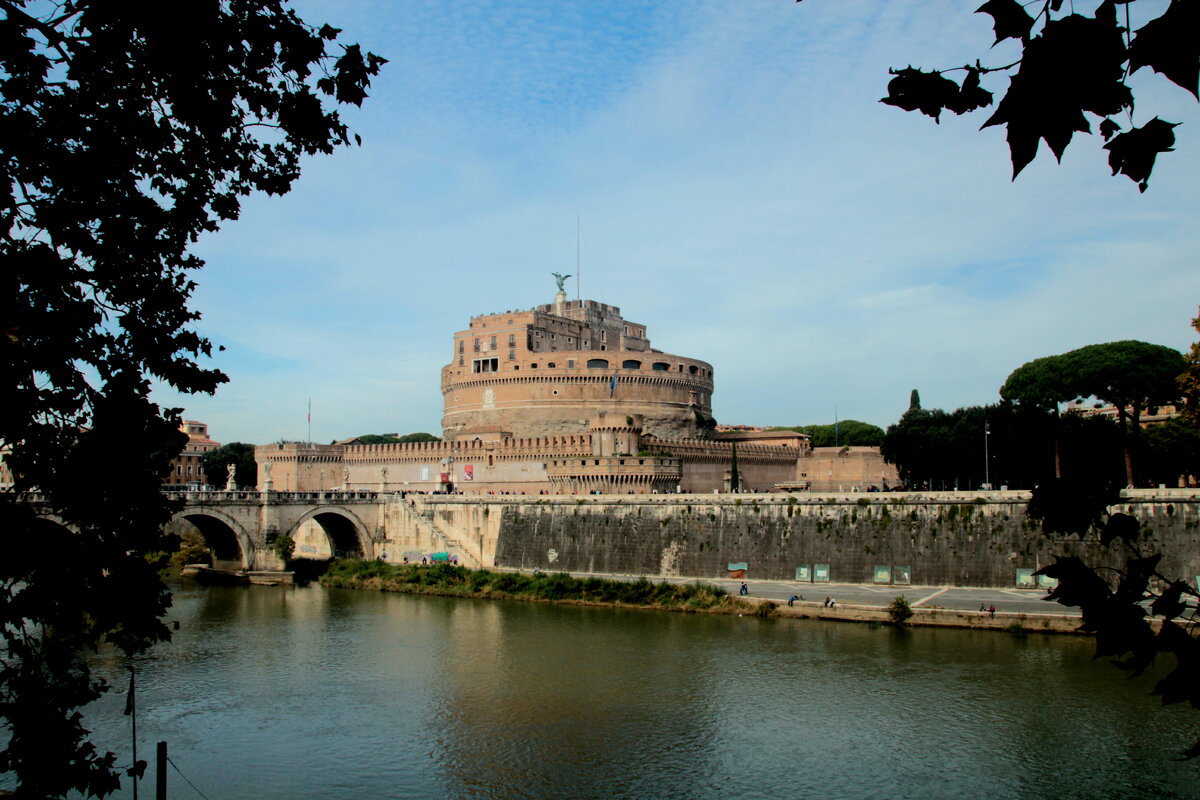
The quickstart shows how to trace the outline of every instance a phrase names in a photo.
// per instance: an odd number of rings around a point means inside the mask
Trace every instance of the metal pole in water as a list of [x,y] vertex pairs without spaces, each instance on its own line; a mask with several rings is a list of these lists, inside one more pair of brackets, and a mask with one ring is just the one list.
[[156,781],[156,792],[155,796],[156,800],[167,800],[167,742],[161,740],[157,745],[156,768],[157,768]]

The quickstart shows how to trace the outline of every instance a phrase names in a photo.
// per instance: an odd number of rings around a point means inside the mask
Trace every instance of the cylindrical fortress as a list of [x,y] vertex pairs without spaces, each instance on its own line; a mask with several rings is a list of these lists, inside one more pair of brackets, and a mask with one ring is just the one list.
[[641,416],[645,433],[668,439],[707,437],[714,425],[711,410],[713,379],[711,364],[650,349],[644,326],[622,319],[618,308],[593,301],[567,301],[561,292],[554,303],[527,310],[473,317],[469,329],[455,334],[453,361],[441,370],[444,403],[443,430],[446,440],[510,436],[532,438],[556,434],[588,432],[588,420],[605,411],[610,419]]

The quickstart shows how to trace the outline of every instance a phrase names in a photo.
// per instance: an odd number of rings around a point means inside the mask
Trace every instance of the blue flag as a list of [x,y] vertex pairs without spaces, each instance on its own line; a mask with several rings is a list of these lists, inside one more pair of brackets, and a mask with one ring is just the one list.
[[614,397],[616,385],[617,385],[617,373],[615,370],[610,382],[610,400]]

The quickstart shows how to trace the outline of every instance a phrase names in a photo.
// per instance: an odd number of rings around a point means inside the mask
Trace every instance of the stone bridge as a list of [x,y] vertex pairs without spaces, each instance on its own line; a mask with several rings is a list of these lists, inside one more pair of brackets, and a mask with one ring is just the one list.
[[360,490],[309,492],[243,491],[171,491],[167,495],[185,504],[168,526],[168,531],[178,534],[191,529],[200,532],[212,554],[212,567],[237,571],[274,571],[286,568],[275,552],[274,542],[285,535],[297,542],[296,557],[357,557],[400,562],[405,556],[418,561],[423,553],[442,551],[454,554],[464,565],[479,566],[482,556],[444,531],[420,497]]

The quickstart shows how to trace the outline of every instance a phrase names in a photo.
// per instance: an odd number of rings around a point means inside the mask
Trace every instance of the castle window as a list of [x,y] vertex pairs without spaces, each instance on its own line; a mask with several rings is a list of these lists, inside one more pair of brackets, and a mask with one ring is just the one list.
[[592,369],[607,369],[609,366],[609,362],[605,359],[589,359],[587,362],[587,368]]
[[568,363],[568,368],[570,369],[574,369],[575,367],[575,362],[573,359],[569,359],[567,363]]
[[462,367],[463,365],[464,367],[464,357],[460,355],[459,359],[458,360],[458,366]]
[[626,369],[637,370],[641,369],[641,362],[636,360],[626,360],[622,362],[622,368]]
[[698,368],[694,365],[690,366],[689,367],[689,373],[694,375],[698,373]]
[[498,358],[485,358],[483,359],[473,359],[473,373],[486,373],[498,371]]
[[556,363],[554,362],[548,362],[547,367],[548,368],[552,369],[556,368]]
[[493,335],[490,339],[490,350],[497,350],[497,337]]
[[464,351],[464,348],[465,344],[463,340],[459,340],[458,345],[458,351],[461,355]]
[[480,352],[480,341],[476,338],[473,342],[473,352]]
[[538,368],[538,364],[537,363],[533,363],[530,365],[530,369],[536,369]]
[[515,350],[511,348],[508,352],[508,359],[510,360],[514,360],[515,358]]
[[651,368],[655,371],[669,371],[669,364],[662,362],[654,362]]
[[509,334],[508,339],[508,345],[510,348],[515,346],[515,334]]

